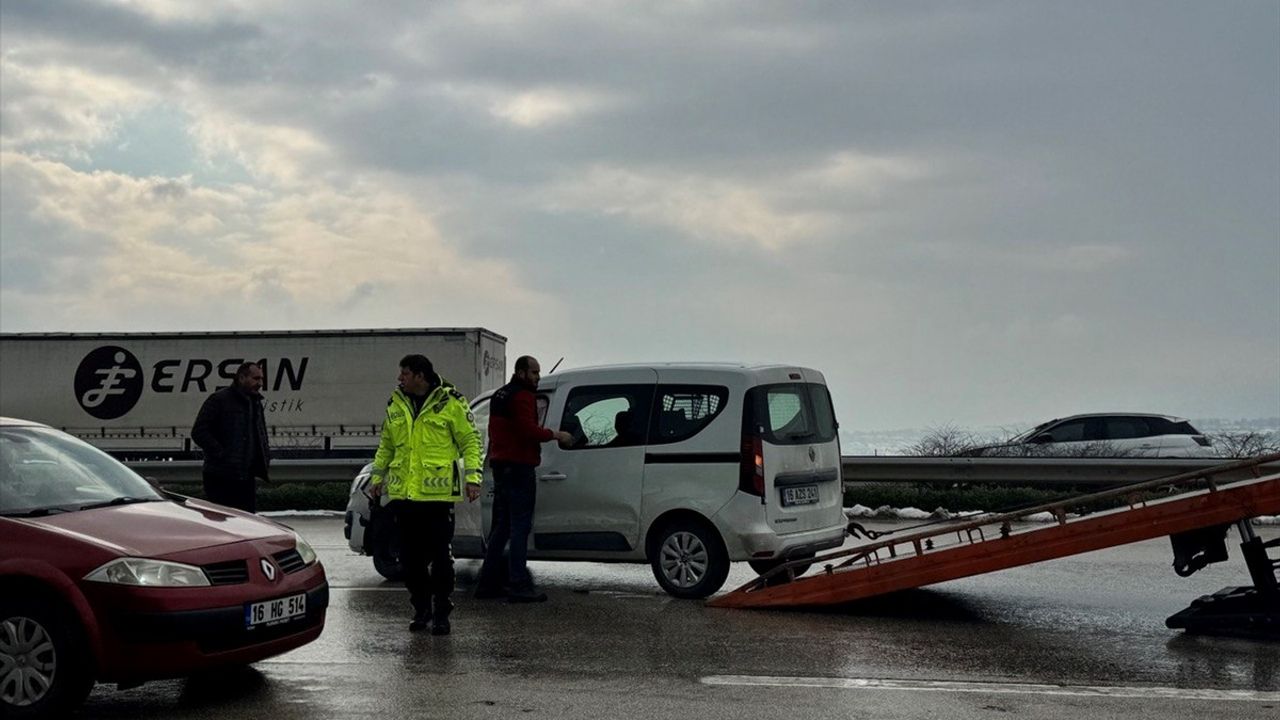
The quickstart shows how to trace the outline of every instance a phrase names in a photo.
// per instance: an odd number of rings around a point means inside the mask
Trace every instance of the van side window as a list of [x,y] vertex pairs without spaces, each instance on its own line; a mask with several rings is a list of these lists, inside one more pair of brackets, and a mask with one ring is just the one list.
[[535,398],[537,419],[539,425],[545,427],[550,401],[549,396],[542,394],[538,394]]
[[728,388],[723,386],[681,385],[659,385],[657,389],[655,411],[650,430],[650,444],[674,443],[691,438],[710,424],[726,405],[728,396]]
[[570,450],[644,445],[654,393],[654,385],[604,385],[575,387],[569,394],[559,428],[571,434],[575,438]]

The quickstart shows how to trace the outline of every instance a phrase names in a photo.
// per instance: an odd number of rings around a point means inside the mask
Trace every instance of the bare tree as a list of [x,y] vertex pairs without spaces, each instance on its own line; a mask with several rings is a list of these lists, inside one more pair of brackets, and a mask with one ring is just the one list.
[[1208,436],[1212,439],[1214,452],[1218,457],[1229,458],[1238,458],[1251,457],[1264,454],[1280,452],[1280,435],[1274,432],[1255,431],[1214,433]]
[[914,456],[927,457],[936,457],[960,455],[972,450],[984,444],[975,434],[948,424],[937,428],[930,428],[922,439],[916,443],[906,448],[906,454]]

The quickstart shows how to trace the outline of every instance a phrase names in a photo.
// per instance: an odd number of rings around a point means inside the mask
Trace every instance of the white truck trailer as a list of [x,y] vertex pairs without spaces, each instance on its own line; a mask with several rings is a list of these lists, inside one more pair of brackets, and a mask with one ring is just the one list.
[[240,362],[256,361],[264,368],[264,406],[271,444],[280,455],[298,457],[367,456],[376,445],[387,399],[395,386],[399,359],[415,352],[431,358],[436,370],[469,398],[506,382],[505,337],[481,328],[293,331],[90,334],[0,334],[0,415],[39,421],[74,434],[118,456],[136,459],[194,457],[189,431],[202,402],[212,391],[229,385]]

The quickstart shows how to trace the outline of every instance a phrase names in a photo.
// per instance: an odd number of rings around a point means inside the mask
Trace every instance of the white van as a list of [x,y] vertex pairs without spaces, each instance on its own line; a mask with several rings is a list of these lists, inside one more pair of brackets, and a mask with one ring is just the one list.
[[[529,551],[530,559],[649,562],[661,587],[676,597],[701,598],[718,591],[733,561],[747,561],[760,573],[782,562],[841,545],[847,523],[842,511],[841,461],[834,410],[821,372],[801,367],[685,363],[581,368],[543,377],[537,393],[541,424],[570,432],[576,441],[570,449],[544,443]],[[379,572],[391,578],[399,575],[394,536],[381,514],[368,521],[368,467],[353,482],[347,517],[348,538],[354,551],[373,555]],[[457,512],[454,551],[458,557],[482,557],[491,517],[492,477],[487,467],[481,503],[461,503]],[[476,423],[487,443],[488,395],[472,402]]]

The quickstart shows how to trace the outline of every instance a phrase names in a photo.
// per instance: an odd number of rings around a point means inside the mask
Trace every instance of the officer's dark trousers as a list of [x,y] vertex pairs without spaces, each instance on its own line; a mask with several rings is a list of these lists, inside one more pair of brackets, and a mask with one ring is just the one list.
[[431,599],[436,599],[438,606],[449,598],[454,586],[454,572],[451,545],[454,531],[453,502],[428,502],[397,500],[387,506],[394,510],[400,537],[400,556],[406,587],[409,591],[414,610],[427,611],[431,609]]
[[234,473],[204,471],[203,476],[203,485],[206,499],[215,503],[251,512],[256,512],[256,485],[253,477],[241,477]]
[[502,462],[492,462],[495,486],[492,514],[492,523],[480,580],[481,584],[493,589],[501,584],[504,547],[510,544],[506,572],[507,581],[512,589],[530,589],[532,584],[527,568],[528,541],[536,499],[535,467],[530,465]]

